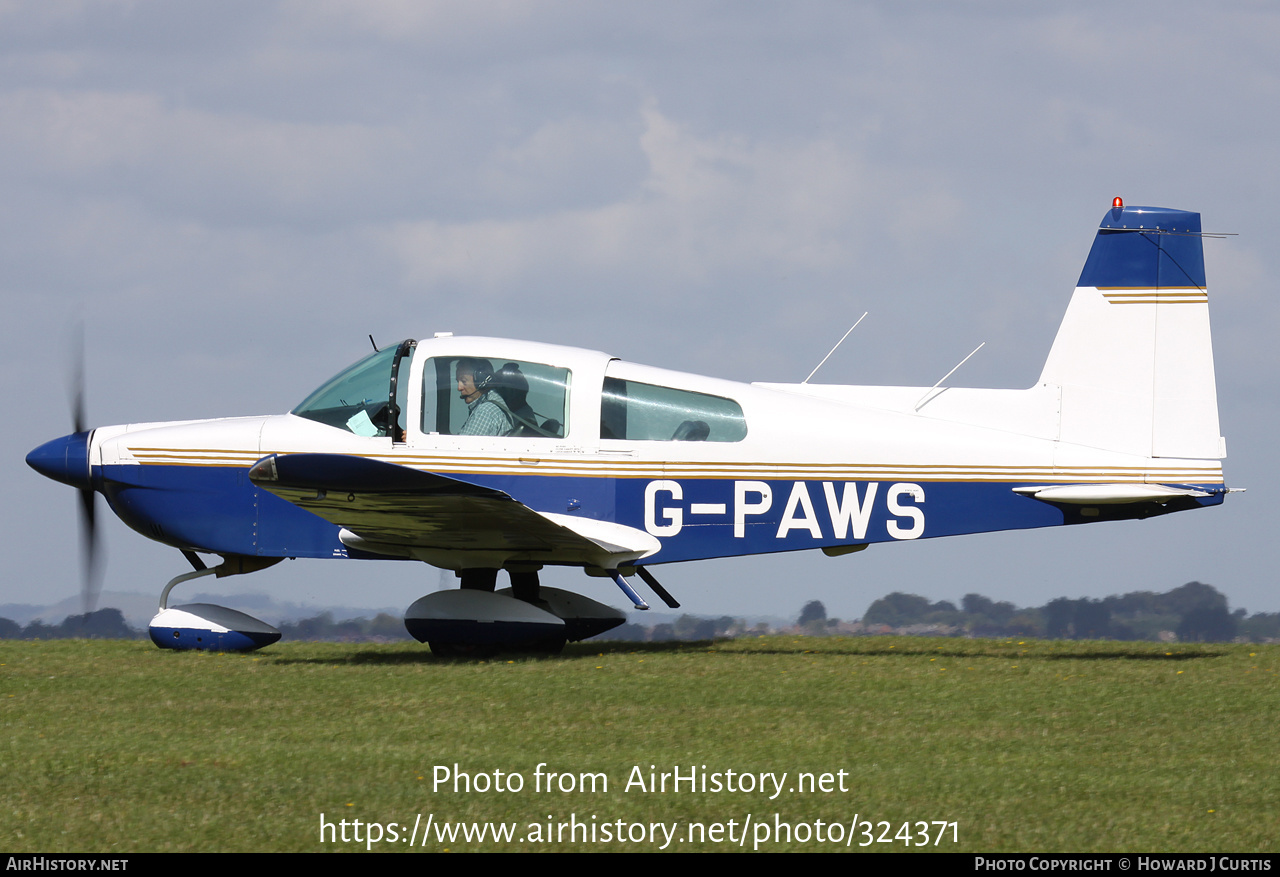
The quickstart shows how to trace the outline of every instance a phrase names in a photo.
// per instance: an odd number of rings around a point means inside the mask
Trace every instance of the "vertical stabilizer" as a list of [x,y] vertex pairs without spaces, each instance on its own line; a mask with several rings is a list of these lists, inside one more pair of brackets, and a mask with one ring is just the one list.
[[1116,206],[1105,215],[1039,380],[1060,387],[1060,441],[1151,457],[1212,458],[1222,457],[1199,214],[1162,208]]

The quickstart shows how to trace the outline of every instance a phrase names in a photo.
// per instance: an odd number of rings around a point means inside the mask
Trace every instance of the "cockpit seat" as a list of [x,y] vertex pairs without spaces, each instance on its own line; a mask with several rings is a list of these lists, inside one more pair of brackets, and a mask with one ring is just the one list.
[[679,425],[672,436],[672,441],[706,441],[710,434],[710,426],[704,421],[685,420]]

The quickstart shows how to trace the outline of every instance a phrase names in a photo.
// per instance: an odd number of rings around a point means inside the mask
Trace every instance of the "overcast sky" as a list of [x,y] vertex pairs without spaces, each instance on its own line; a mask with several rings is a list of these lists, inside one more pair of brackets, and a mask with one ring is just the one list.
[[[587,346],[645,363],[741,380],[800,381],[863,310],[871,315],[818,375],[827,382],[931,385],[982,340],[988,345],[951,379],[955,385],[1025,387],[1034,382],[1110,198],[1202,212],[1205,230],[1240,233],[1205,243],[1228,485],[1249,488],[1219,508],[1144,521],[883,545],[837,560],[815,552],[664,567],[662,579],[691,612],[795,615],[808,598],[849,619],[893,589],[956,601],[971,590],[1022,605],[1208,581],[1250,611],[1280,611],[1273,546],[1280,310],[1272,290],[1280,235],[1280,12],[1269,3],[1072,3],[1069,12],[1023,3],[673,2],[196,2],[0,0],[0,355],[10,412],[0,460],[8,550],[0,602],[46,603],[77,593],[75,494],[26,468],[26,451],[69,430],[68,378],[74,322],[86,322],[91,424],[284,412],[369,345],[448,330]],[[439,583],[436,571],[386,563],[298,561],[200,590],[260,590],[297,602],[404,606]],[[106,589],[157,593],[186,561],[105,515]],[[613,585],[563,570],[545,579],[621,605]]]

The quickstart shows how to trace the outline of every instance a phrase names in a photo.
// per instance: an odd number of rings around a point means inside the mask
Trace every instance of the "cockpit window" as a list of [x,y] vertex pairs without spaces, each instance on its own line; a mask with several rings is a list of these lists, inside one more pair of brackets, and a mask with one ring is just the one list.
[[745,438],[747,431],[744,415],[739,404],[731,399],[683,390],[606,377],[604,381],[601,405],[601,438],[658,441],[699,441],[736,442]]
[[499,357],[437,357],[426,361],[423,374],[422,431],[428,434],[496,436],[530,438],[563,438],[567,433],[567,403],[571,374],[568,369]]
[[[412,348],[412,341],[406,341],[399,345],[388,346],[374,352],[336,375],[307,397],[292,413],[296,415],[366,437],[402,435],[402,431],[396,422],[399,406],[392,395],[396,390],[394,378],[403,361],[407,367],[407,354]],[[398,394],[403,400],[403,387]]]

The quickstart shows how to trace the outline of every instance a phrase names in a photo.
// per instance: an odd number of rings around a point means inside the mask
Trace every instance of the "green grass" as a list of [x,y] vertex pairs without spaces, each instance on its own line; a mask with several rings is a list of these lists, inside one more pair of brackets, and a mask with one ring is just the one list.
[[[412,825],[415,819],[504,821],[545,826],[548,820],[726,822],[849,821],[957,821],[960,842],[939,848],[968,851],[1270,851],[1276,848],[1280,785],[1275,782],[1280,646],[884,638],[767,637],[712,644],[578,644],[559,658],[446,662],[416,645],[281,644],[251,655],[162,652],[137,641],[0,642],[0,702],[5,732],[0,759],[0,849],[23,851],[363,850],[365,845],[319,844],[320,817]],[[789,772],[847,772],[845,793],[643,792],[623,788],[636,764],[644,774],[705,765],[707,772]],[[473,773],[518,771],[526,782],[520,793],[432,791],[433,767],[455,765]],[[552,771],[605,773],[608,792],[534,791],[534,770],[541,761]],[[561,843],[430,843],[427,850],[650,849],[648,845],[565,842]],[[761,849],[830,850],[842,847],[793,840]],[[732,849],[737,845],[708,842],[671,849]],[[874,844],[875,850],[904,849],[902,842]]]

